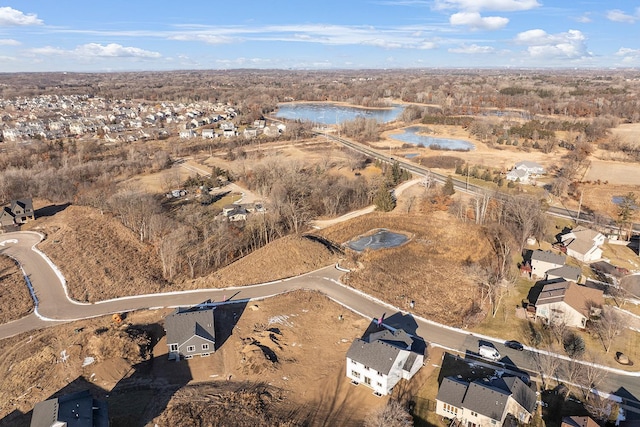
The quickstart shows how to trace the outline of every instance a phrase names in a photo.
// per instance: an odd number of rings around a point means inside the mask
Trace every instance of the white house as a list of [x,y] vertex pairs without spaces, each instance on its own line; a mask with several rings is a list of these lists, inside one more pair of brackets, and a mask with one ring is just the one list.
[[578,226],[569,232],[562,235],[561,237],[561,241],[567,250],[567,255],[571,256],[580,261],[585,262],[591,262],[602,258],[602,249],[599,247],[604,244],[606,237],[600,233],[582,226]]
[[203,139],[213,139],[217,137],[217,134],[216,134],[214,129],[203,129],[201,135]]
[[528,161],[522,161],[515,164],[513,169],[506,174],[506,179],[510,181],[526,183],[530,182],[531,179],[544,174],[545,172],[544,168],[536,162]]
[[385,329],[379,332],[372,333],[364,339],[355,339],[349,349],[346,356],[346,374],[353,384],[363,384],[372,389],[376,395],[386,395],[390,393],[395,385],[402,379],[410,380],[423,365],[426,348],[426,343],[419,339],[414,339],[403,330],[399,329],[394,332]]
[[563,323],[570,327],[585,328],[587,320],[593,315],[598,315],[604,302],[603,291],[578,285],[576,283],[568,281],[545,284],[536,300],[531,302],[536,306],[536,318],[541,318],[547,323]]
[[186,130],[181,130],[179,134],[179,137],[182,139],[190,139],[195,137],[196,136],[196,132],[194,130],[190,129]]
[[552,253],[554,252],[539,250],[535,250],[531,255],[530,263],[531,265],[531,273],[533,277],[544,278],[549,270],[555,269],[561,267],[565,264],[566,257],[563,255]]
[[514,169],[518,170],[522,170],[526,172],[531,176],[536,176],[545,174],[545,170],[544,167],[537,163],[532,161],[522,161],[514,164]]
[[530,388],[519,377],[503,377],[488,381],[479,380],[469,383],[453,377],[447,377],[442,380],[436,399],[436,414],[457,421],[454,425],[482,427],[512,425],[512,421],[517,421],[519,425],[528,424],[535,409],[536,399],[535,391]]

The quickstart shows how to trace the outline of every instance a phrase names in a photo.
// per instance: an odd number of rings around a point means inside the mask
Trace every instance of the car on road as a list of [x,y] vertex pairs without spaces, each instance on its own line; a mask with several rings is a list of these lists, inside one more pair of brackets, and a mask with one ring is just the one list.
[[523,351],[524,347],[520,342],[513,340],[507,340],[509,341],[505,341],[504,345],[509,348],[520,351]]

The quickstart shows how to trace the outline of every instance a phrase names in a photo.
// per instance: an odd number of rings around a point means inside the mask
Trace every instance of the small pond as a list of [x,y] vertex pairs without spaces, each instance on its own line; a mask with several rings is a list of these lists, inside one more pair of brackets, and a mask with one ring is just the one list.
[[276,113],[276,117],[286,119],[308,121],[315,123],[326,125],[333,125],[355,120],[358,117],[372,118],[379,122],[384,123],[392,121],[396,119],[405,108],[401,106],[394,106],[389,108],[377,109],[361,108],[330,103],[283,103],[278,105],[278,109]]
[[468,151],[474,149],[475,147],[472,143],[462,140],[446,138],[440,138],[419,134],[419,132],[424,131],[427,127],[419,126],[412,126],[407,128],[403,129],[403,133],[389,135],[389,137],[395,140],[415,145],[426,147],[433,146],[437,146],[444,150]]
[[410,239],[405,235],[391,232],[385,229],[381,229],[375,233],[366,236],[360,237],[347,243],[348,247],[358,252],[361,252],[367,249],[374,250],[395,247],[402,245]]

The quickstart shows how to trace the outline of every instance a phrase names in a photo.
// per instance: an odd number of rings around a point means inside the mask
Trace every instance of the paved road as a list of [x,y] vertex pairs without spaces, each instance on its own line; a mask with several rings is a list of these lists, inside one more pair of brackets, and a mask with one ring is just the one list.
[[[228,297],[237,302],[265,298],[298,289],[318,290],[346,308],[366,318],[372,319],[384,316],[384,323],[395,328],[401,328],[432,343],[448,349],[475,354],[480,339],[492,341],[508,363],[524,369],[536,370],[531,351],[520,352],[503,347],[502,340],[487,337],[475,336],[466,331],[444,326],[410,314],[361,292],[340,283],[339,279],[343,273],[332,265],[297,277],[265,284],[234,288],[198,290],[122,298],[90,304],[78,303],[68,298],[63,277],[45,255],[34,247],[43,236],[32,232],[18,232],[0,235],[0,253],[11,256],[19,262],[32,285],[36,299],[36,307],[33,314],[16,321],[0,325],[0,339],[65,322],[115,313],[143,309],[194,305],[210,299],[217,303]],[[640,397],[640,372],[634,373],[613,370],[609,372],[605,390],[613,392],[622,387],[636,397]]]
[[[322,135],[329,139],[368,156],[386,162],[397,162],[403,168],[414,174],[421,176],[429,176],[435,182],[443,183],[447,180],[448,176],[444,174],[440,174],[420,165],[399,158],[386,155],[384,152],[376,150],[362,144],[351,141],[331,134],[327,132],[316,132],[317,135]],[[585,211],[579,212],[562,207],[552,206],[546,211],[549,215],[576,220],[579,213],[579,222],[592,223],[594,220],[594,215]],[[487,192],[486,188],[463,181],[452,177],[455,189],[459,191],[474,194],[481,194]],[[491,195],[497,199],[503,200],[510,196],[504,192],[496,191]],[[640,233],[640,224],[634,223],[632,227],[635,233]],[[614,229],[618,228],[614,221],[610,220],[608,226]]]

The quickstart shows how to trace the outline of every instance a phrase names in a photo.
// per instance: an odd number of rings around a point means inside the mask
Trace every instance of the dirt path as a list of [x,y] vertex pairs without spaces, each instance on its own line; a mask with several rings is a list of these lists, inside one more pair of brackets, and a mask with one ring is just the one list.
[[[376,206],[372,205],[365,208],[359,210],[353,211],[336,218],[324,220],[316,220],[311,222],[311,226],[316,229],[322,229],[338,223],[344,222],[357,217],[373,212]],[[414,179],[403,183],[398,186],[394,191],[395,196],[398,197],[407,189],[414,185],[418,184],[422,179]]]

